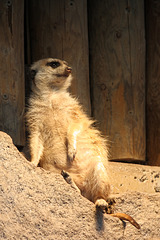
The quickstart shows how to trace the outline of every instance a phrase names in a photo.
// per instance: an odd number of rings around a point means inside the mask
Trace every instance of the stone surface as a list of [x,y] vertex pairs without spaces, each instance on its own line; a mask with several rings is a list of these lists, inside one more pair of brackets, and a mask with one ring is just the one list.
[[160,193],[124,192],[116,195],[116,212],[124,212],[134,217],[141,226],[140,231],[129,223],[110,216],[106,214],[104,215],[100,212],[96,212],[94,204],[90,202],[73,189],[65,182],[62,176],[53,174],[42,169],[33,167],[21,154],[12,143],[11,139],[7,134],[0,132],[0,220],[0,239],[30,240],[35,239],[41,240],[42,239],[48,240],[77,239],[83,240],[102,239],[116,240],[117,239],[132,240],[145,239],[156,240],[160,239]]

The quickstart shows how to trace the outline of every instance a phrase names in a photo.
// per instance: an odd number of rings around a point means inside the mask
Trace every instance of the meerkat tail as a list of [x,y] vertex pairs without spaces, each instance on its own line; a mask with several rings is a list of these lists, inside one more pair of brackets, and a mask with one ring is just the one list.
[[140,225],[130,216],[124,213],[114,213],[109,215],[111,215],[111,216],[119,218],[121,220],[129,221],[130,223],[138,229],[140,229]]

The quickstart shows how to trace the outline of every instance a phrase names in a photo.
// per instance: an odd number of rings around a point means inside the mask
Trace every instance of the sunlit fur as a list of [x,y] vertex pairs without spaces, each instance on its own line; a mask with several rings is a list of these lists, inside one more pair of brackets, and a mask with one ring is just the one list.
[[[67,71],[69,65],[65,62],[57,59],[50,59],[41,60],[33,64],[31,69],[35,71],[36,73],[32,86],[32,94],[30,98],[28,110],[26,118],[30,136],[29,140],[30,144],[31,160],[32,163],[37,166],[38,164],[45,169],[48,170],[59,173],[63,170],[68,172],[80,190],[83,196],[94,202],[98,206],[102,208],[108,206],[105,200],[109,197],[110,188],[107,170],[108,158],[108,153],[105,139],[101,136],[99,131],[92,126],[93,120],[89,119],[78,102],[67,90],[71,83],[72,77],[70,71]],[[61,65],[55,69],[47,65],[48,62],[52,62],[57,60]]]

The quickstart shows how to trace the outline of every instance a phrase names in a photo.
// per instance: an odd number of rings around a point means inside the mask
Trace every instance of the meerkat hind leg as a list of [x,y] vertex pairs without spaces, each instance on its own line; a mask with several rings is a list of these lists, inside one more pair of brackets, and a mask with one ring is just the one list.
[[80,194],[80,190],[74,182],[69,173],[63,170],[62,169],[61,174],[67,183],[71,185],[71,187],[78,191]]

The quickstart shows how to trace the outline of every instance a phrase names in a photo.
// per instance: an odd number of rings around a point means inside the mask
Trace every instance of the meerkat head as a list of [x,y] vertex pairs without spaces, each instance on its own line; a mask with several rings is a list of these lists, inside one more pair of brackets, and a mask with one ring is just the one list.
[[71,84],[72,76],[71,74],[72,68],[68,66],[68,63],[62,60],[49,58],[50,59],[43,59],[36,62],[31,66],[31,73],[32,79],[34,84],[33,85],[34,88],[37,88],[42,91],[45,90],[51,89],[60,90],[66,90]]

